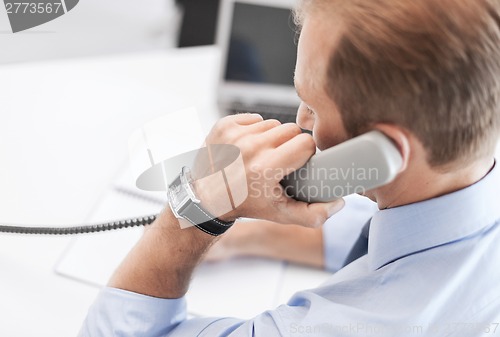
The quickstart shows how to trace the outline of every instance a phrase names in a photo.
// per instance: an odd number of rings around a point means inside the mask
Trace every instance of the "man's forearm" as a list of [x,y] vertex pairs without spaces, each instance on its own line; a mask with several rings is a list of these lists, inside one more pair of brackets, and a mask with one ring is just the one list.
[[268,235],[264,237],[260,244],[260,249],[256,250],[265,257],[270,257],[296,263],[322,268],[324,264],[323,245],[323,237],[321,228],[312,229],[294,225],[281,226],[271,223],[267,223],[267,231]]
[[237,247],[233,248],[241,255],[250,255],[289,261],[290,262],[322,268],[324,263],[323,248],[323,237],[321,228],[312,229],[294,225],[281,225],[266,221],[256,221],[256,224],[248,224],[244,222],[240,224],[240,228],[235,228],[246,232],[234,243]]
[[193,270],[208,247],[214,242],[215,238],[193,227],[181,229],[178,220],[173,215],[168,206],[158,218],[145,232],[142,237],[115,272],[109,283],[109,286],[159,298],[178,298],[183,296],[187,290]]
[[256,256],[273,259],[284,260],[291,262],[320,268],[324,268],[324,259],[323,228],[307,228],[295,225],[284,225],[262,220],[245,220],[243,221],[237,221],[233,227],[208,252],[205,258],[209,261],[216,261],[228,258],[242,256]]

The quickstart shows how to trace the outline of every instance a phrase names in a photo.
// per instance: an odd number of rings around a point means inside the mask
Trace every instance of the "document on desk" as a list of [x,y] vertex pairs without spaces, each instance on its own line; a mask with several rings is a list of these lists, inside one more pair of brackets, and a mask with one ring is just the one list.
[[[250,318],[266,310],[271,309],[284,302],[297,290],[316,286],[329,275],[323,272],[306,271],[307,275],[297,279],[298,283],[285,279],[291,268],[285,262],[253,258],[243,258],[215,263],[202,263],[196,270],[189,290],[187,294],[188,310],[192,315],[213,316],[230,316],[244,318]],[[105,285],[114,271],[140,237],[144,229],[139,227],[108,232],[91,234],[75,237],[58,262],[55,269],[56,273],[92,286],[101,287]],[[125,218],[156,214],[160,212],[166,204],[166,196],[164,192],[144,192],[135,187],[130,170],[124,170],[104,194],[88,218],[88,222],[94,223]]]

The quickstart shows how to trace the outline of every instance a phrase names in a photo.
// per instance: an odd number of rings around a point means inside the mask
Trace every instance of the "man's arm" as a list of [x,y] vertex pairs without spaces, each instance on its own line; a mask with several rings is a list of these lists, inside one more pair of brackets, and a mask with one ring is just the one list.
[[[248,184],[252,189],[244,203],[231,213],[224,215],[224,220],[244,216],[257,217],[282,223],[295,223],[311,227],[317,227],[323,224],[329,216],[343,207],[343,200],[328,204],[310,204],[294,200],[286,197],[279,183],[282,177],[292,170],[300,168],[315,151],[315,145],[310,136],[301,132],[296,124],[281,125],[278,121],[269,120],[263,121],[261,116],[253,114],[243,114],[224,118],[211,131],[206,140],[206,144],[234,144],[240,149],[245,164],[245,172],[236,172],[237,176],[229,179],[246,179]],[[109,284],[109,286],[161,298],[178,298],[184,295],[187,290],[193,270],[207,249],[215,242],[216,238],[201,231],[195,227],[181,229],[178,221],[167,207],[160,217],[146,232],[115,273]],[[204,206],[208,209],[219,200],[222,193],[227,193],[224,185],[217,192],[212,185],[210,191],[204,190],[202,186],[198,186],[197,191]],[[260,188],[259,193],[255,193],[255,188]],[[272,170],[273,174],[269,174],[268,170]]]
[[240,221],[235,224],[231,230],[209,249],[205,257],[205,261],[214,262],[241,256],[254,256],[287,261],[319,268],[324,268],[324,259],[323,228],[306,228],[302,226],[277,224],[273,222],[262,220],[249,220],[247,221]]
[[195,227],[181,229],[177,218],[174,217],[168,206],[153,224],[147,229],[142,237],[113,275],[108,286],[160,298],[169,298],[173,299],[182,297],[187,290],[193,270],[206,250],[217,238],[206,234]]
[[205,260],[209,262],[215,262],[227,259],[244,256],[254,256],[288,261],[294,263],[325,269],[334,273],[341,268],[363,226],[378,210],[377,204],[365,197],[357,195],[352,195],[345,198],[345,207],[333,217],[327,220],[325,224],[319,228],[307,228],[302,226],[277,224],[270,221],[249,219],[237,222],[230,231],[226,234],[210,248],[205,256]]
[[[126,337],[128,329],[146,336],[162,335],[148,332],[156,331],[153,327],[158,325],[163,335],[185,319],[185,309],[181,297],[186,293],[193,270],[205,252],[217,239],[195,227],[182,229],[168,206],[158,219],[151,226],[117,269],[106,288],[91,309],[82,333],[93,336],[106,334],[99,331],[120,331]],[[316,228],[324,223],[328,217],[340,210],[344,206],[342,201],[326,204],[309,204],[288,198],[284,193],[279,183],[283,176],[305,164],[315,150],[315,145],[310,135],[303,134],[296,124],[281,125],[278,121],[263,121],[259,115],[248,114],[226,117],[217,124],[206,139],[206,144],[232,144],[240,149],[246,170],[227,179],[245,179],[254,192],[257,187],[259,193],[250,193],[244,202],[229,214],[225,214],[221,219],[226,221],[242,216],[265,219],[282,223],[295,223]],[[216,202],[227,191],[225,186],[214,186],[208,191],[201,186],[194,186],[203,206],[210,211],[211,203]],[[198,321],[196,329],[203,329],[203,321]],[[266,170],[272,170],[273,174],[266,174]],[[181,324],[185,327],[191,325]]]

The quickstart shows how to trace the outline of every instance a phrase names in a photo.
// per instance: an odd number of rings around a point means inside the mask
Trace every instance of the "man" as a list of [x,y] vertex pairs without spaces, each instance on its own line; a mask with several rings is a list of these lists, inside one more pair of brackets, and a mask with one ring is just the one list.
[[[269,192],[278,190],[280,177],[269,179],[260,174],[265,168],[280,170],[298,168],[313,154],[316,146],[325,149],[367,131],[380,130],[396,144],[403,158],[403,168],[391,184],[367,192],[367,196],[376,201],[380,210],[371,220],[367,254],[340,270],[319,288],[298,293],[288,303],[247,321],[230,318],[206,318],[186,319],[184,296],[193,268],[215,238],[194,227],[180,230],[178,221],[168,208],[148,231],[118,269],[91,309],[81,332],[82,336],[229,336],[353,336],[475,336],[499,333],[500,309],[500,211],[499,202],[500,170],[495,166],[493,155],[500,128],[500,0],[312,0],[302,2],[296,15],[302,27],[295,78],[297,90],[302,100],[297,121],[300,126],[312,130],[315,141],[292,124],[280,125],[273,121],[262,121],[258,115],[239,115],[220,120],[206,140],[208,144],[234,144],[242,150],[249,183],[258,183],[263,192],[261,198],[248,197],[240,207],[219,219],[228,221],[240,216],[256,217],[283,223],[318,226],[342,206],[342,201],[326,204],[305,204]],[[197,186],[196,191],[207,208],[217,199],[218,192]]]

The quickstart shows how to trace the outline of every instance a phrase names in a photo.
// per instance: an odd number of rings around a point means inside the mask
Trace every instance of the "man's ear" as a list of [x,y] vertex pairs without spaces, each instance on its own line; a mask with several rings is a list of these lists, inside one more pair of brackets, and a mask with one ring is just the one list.
[[407,167],[410,158],[411,150],[410,141],[410,137],[409,132],[405,129],[399,126],[392,124],[381,123],[375,125],[374,129],[381,132],[391,139],[398,149],[402,157],[402,166],[400,172],[404,171]]

